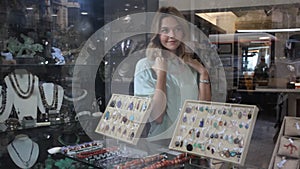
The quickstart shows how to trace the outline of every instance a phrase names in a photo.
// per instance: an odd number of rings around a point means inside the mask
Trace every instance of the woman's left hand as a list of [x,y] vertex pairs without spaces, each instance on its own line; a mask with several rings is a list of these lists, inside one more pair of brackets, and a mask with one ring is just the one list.
[[185,59],[185,63],[192,67],[194,69],[199,73],[201,74],[201,77],[206,78],[206,76],[208,80],[209,77],[208,72],[207,70],[202,63],[200,63],[197,59],[189,58],[187,59]]

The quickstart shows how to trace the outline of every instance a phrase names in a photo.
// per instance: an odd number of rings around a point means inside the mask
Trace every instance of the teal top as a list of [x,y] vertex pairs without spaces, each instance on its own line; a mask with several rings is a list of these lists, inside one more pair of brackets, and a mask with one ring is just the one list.
[[[167,101],[166,113],[161,124],[157,124],[150,116],[151,127],[149,132],[148,137],[155,137],[161,139],[166,139],[171,138],[176,125],[177,116],[179,115],[181,107],[186,99],[198,100],[198,91],[197,76],[197,72],[192,70],[188,65],[184,63],[178,58],[167,59],[168,68],[167,75],[166,87]],[[150,60],[147,58],[143,58],[137,62],[135,71],[134,84],[134,95],[139,96],[153,96],[155,89],[157,79],[156,74],[152,68],[151,68],[155,61]]]

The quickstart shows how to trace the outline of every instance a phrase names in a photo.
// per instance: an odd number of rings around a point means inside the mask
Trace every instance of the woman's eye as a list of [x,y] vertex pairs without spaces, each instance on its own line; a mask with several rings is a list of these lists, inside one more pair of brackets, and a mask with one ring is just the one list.
[[169,31],[169,29],[167,28],[162,28],[160,32],[163,33],[168,33]]
[[178,32],[182,31],[182,28],[181,27],[177,27],[176,26],[175,31]]

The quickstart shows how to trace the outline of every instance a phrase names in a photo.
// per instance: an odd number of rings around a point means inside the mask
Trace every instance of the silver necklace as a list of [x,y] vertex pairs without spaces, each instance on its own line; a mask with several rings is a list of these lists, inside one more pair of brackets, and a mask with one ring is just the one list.
[[29,163],[31,160],[32,155],[34,146],[33,140],[32,142],[31,140],[32,144],[30,155],[28,160],[27,161],[23,160],[19,153],[16,149],[13,143],[13,141],[11,144],[13,149],[17,155],[18,157],[21,161],[26,167],[29,167],[30,163]]

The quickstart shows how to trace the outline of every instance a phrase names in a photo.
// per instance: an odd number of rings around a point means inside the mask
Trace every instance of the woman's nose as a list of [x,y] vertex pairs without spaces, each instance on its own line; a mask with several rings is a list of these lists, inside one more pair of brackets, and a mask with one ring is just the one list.
[[170,30],[168,36],[171,37],[175,37],[175,33],[174,30]]

